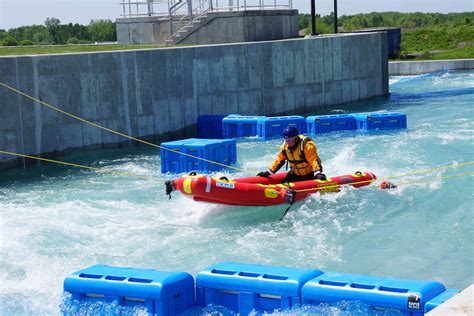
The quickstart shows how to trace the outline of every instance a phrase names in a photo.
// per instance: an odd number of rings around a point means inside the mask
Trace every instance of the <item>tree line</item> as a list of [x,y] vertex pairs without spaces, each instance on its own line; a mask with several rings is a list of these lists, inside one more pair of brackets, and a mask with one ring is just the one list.
[[[338,17],[338,29],[341,31],[357,30],[366,28],[383,27],[399,27],[403,29],[411,29],[420,28],[443,25],[446,26],[472,25],[474,18],[474,12],[454,13],[449,13],[445,14],[439,13],[422,13],[418,12],[414,13],[386,12],[374,12],[367,14],[345,15]],[[332,33],[334,29],[333,13],[325,16],[316,15],[316,25],[317,33],[323,34],[326,33]],[[301,14],[299,17],[299,25],[300,29],[308,29],[311,25],[311,16],[308,14]]]
[[93,20],[87,25],[83,25],[76,23],[62,24],[59,19],[52,17],[46,19],[43,25],[24,26],[7,30],[0,30],[0,45],[6,46],[29,45],[44,45],[67,44],[85,44],[97,42],[116,42],[116,26],[114,22],[105,19]]

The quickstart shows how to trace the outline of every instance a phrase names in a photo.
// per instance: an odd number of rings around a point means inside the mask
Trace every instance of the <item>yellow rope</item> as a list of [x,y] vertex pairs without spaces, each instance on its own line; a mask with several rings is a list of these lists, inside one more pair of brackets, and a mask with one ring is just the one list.
[[[342,187],[352,186],[355,184],[364,184],[374,182],[381,181],[381,179],[369,179],[371,180],[366,180],[349,183],[337,184],[320,187],[307,189],[295,190],[296,192],[300,192],[317,191],[327,189]],[[429,182],[437,180],[453,178],[470,175],[474,174],[474,172],[464,172],[466,173],[462,173],[450,176],[438,177],[433,178],[426,180],[415,181],[409,182],[396,183],[397,186],[411,184],[422,183]],[[439,168],[434,169],[438,171]]]
[[[36,102],[37,102],[54,110],[71,117],[84,123],[86,123],[98,128],[102,129],[121,136],[153,147],[162,149],[186,156],[229,168],[239,171],[243,171],[243,169],[223,164],[203,158],[184,153],[148,142],[110,129],[89,121],[77,116],[67,112],[35,98],[23,92],[1,82],[0,81],[0,85]],[[384,177],[382,179],[359,182],[362,183],[377,181],[381,181],[385,179],[392,179],[399,178],[411,175],[426,173],[449,168],[454,168],[466,165],[474,164],[474,161],[459,164],[443,166],[426,170],[418,171],[394,176]],[[346,186],[344,185],[338,185],[341,186]]]
[[412,172],[404,174],[393,176],[392,176],[381,178],[381,180],[386,179],[392,179],[404,177],[406,176],[419,174],[431,172],[444,169],[450,168],[454,168],[472,164],[474,164],[474,161],[469,161],[471,162],[467,162],[458,164],[447,165],[430,169],[420,171]]
[[96,171],[111,173],[140,179],[158,181],[157,179],[147,176],[136,175],[136,174],[118,171],[109,169],[101,168],[97,168],[83,165],[72,163],[61,161],[54,160],[35,156],[32,156],[21,154],[5,151],[0,150],[0,154],[5,154],[32,159],[43,161],[70,166],[86,169]]
[[17,93],[25,97],[52,109],[56,111],[80,121],[115,134],[136,141],[153,147],[162,149],[193,158],[225,167],[240,171],[243,171],[243,169],[223,164],[203,158],[184,153],[171,149],[164,147],[136,138],[102,126],[84,119],[53,106],[47,103],[37,99],[31,96],[4,83],[0,82],[0,85]]
[[[0,154],[5,154],[32,159],[43,161],[86,169],[95,171],[111,173],[135,178],[147,180],[159,181],[153,177],[137,175],[132,173],[123,172],[109,169],[92,167],[78,164],[55,160],[44,158],[5,151],[0,150]],[[325,186],[321,187],[304,189],[294,191],[301,192],[316,191],[331,188],[337,188],[341,187],[352,186],[356,184],[364,184],[373,182],[380,181],[380,179],[369,179],[371,180],[366,180],[343,184],[337,184],[329,186]],[[474,175],[474,172],[467,172],[465,173],[447,176],[437,177],[428,179],[420,180],[409,182],[405,182],[396,184],[397,186],[404,185],[423,183],[431,182],[436,180],[453,178],[470,175]],[[419,172],[415,172],[398,176],[398,177],[427,172],[435,170],[439,170],[454,167],[450,165],[448,166],[439,167]],[[458,164],[457,166],[460,166],[472,164],[472,162]]]
[[465,173],[448,176],[437,177],[429,179],[427,179],[419,181],[405,182],[397,184],[398,185],[405,185],[421,183],[432,182],[436,180],[452,178],[470,175],[474,175],[474,172],[467,172]]

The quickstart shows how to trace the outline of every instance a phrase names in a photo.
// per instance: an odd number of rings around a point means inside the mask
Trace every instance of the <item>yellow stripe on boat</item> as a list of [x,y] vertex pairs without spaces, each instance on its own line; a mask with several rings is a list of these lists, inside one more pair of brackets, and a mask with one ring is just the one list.
[[183,189],[185,193],[190,194],[192,193],[191,184],[192,180],[191,177],[186,178],[183,182]]
[[277,191],[272,188],[266,188],[264,191],[266,199],[267,198],[273,198],[271,199],[277,198],[279,194],[278,191]]

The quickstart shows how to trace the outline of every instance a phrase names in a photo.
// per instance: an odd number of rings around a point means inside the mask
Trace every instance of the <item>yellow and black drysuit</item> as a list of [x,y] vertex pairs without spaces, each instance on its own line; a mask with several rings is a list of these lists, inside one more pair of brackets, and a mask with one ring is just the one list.
[[293,182],[314,179],[314,173],[318,171],[322,172],[321,160],[317,153],[316,145],[312,139],[303,135],[298,135],[295,139],[295,144],[290,148],[285,141],[281,146],[277,157],[268,170],[272,174],[276,173],[285,163],[286,160],[290,163],[291,170],[282,182]]

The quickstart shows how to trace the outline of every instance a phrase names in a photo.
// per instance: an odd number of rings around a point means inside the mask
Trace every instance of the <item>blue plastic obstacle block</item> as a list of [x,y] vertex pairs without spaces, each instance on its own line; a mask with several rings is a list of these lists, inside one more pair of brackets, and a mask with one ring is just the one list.
[[222,120],[228,115],[200,115],[198,118],[198,138],[208,138],[221,139],[223,138],[222,127]]
[[268,312],[278,309],[285,309],[301,304],[301,288],[305,282],[323,273],[318,270],[310,270],[282,267],[244,264],[229,262],[223,262],[208,268],[197,275],[196,280],[196,293],[198,306],[206,306],[210,304],[217,305],[221,305],[241,315],[246,315],[254,309],[260,312]]
[[[162,173],[170,172],[175,173],[179,173],[193,171],[211,171],[220,170],[226,166],[235,164],[237,159],[236,148],[236,144],[235,140],[229,139],[201,139],[191,138],[187,139],[163,143],[162,142],[160,151],[161,157],[161,169]],[[164,149],[168,148],[172,150]],[[212,162],[217,162],[217,164]]]
[[145,306],[148,312],[152,314],[165,315],[174,315],[184,311],[194,306],[194,279],[190,274],[183,272],[163,272],[155,270],[151,270],[115,267],[103,265],[95,265],[71,274],[64,281],[64,290],[72,294],[72,298],[80,302],[115,302],[122,306]]
[[235,138],[257,136],[257,123],[260,116],[244,116],[236,114],[233,114],[226,117],[222,120],[222,129],[224,138]]
[[[184,172],[193,171],[214,171],[224,169],[223,165],[228,166],[232,165],[236,163],[236,141],[232,139],[225,139],[221,140],[211,139],[195,139],[195,142],[190,142],[184,145],[184,151],[188,154],[198,158],[193,158],[189,156],[183,156],[185,163]],[[218,164],[212,162],[214,162],[220,163]]]
[[353,115],[349,114],[339,114],[337,115],[330,115],[310,116],[306,118],[307,133],[312,134],[328,133],[330,132],[348,130],[356,130],[356,121]]
[[441,283],[429,281],[415,281],[391,279],[379,277],[338,273],[324,273],[304,285],[302,291],[302,299],[304,304],[315,305],[319,305],[320,303],[344,301],[360,301],[366,304],[371,308],[376,309],[398,310],[402,315],[423,315],[425,304],[433,298],[444,292],[446,289]]
[[300,116],[283,116],[281,117],[261,117],[258,119],[257,132],[257,136],[264,139],[277,138],[281,138],[284,129],[288,126],[293,126],[297,127],[300,133],[306,133],[306,122],[304,117]]
[[432,310],[440,305],[444,303],[459,293],[461,291],[454,289],[447,289],[447,290],[435,297],[430,300],[425,304],[424,311],[426,313]]
[[406,114],[397,112],[374,112],[372,113],[357,113],[353,114],[356,121],[356,128],[359,129],[369,130],[378,129],[384,130],[393,129],[407,129],[407,123]]

